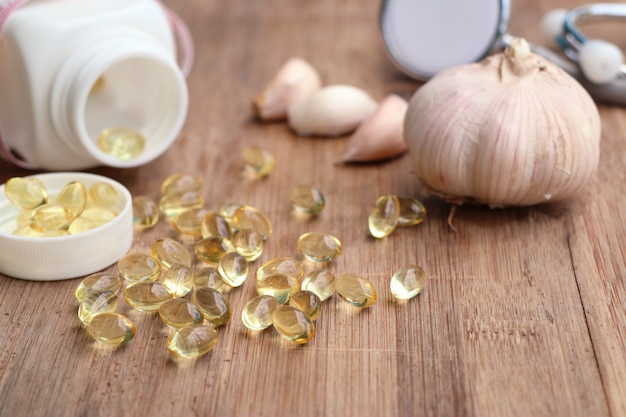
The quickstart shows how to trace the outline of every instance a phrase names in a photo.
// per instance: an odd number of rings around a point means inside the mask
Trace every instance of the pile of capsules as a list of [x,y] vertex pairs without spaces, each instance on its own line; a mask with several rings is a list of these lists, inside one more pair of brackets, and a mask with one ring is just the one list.
[[4,188],[7,199],[20,210],[16,218],[17,227],[13,234],[18,236],[29,237],[54,237],[81,233],[98,227],[114,219],[123,207],[124,199],[113,186],[105,182],[96,182],[88,188],[82,183],[78,181],[70,182],[64,186],[54,198],[50,196],[43,182],[35,177],[26,178],[14,177],[7,181]]
[[[119,291],[129,306],[142,311],[157,311],[164,324],[174,329],[167,342],[168,351],[176,357],[194,358],[210,351],[217,343],[216,327],[226,324],[232,319],[232,308],[223,290],[242,286],[249,274],[250,265],[261,256],[264,244],[272,233],[271,223],[267,216],[255,207],[233,203],[224,204],[217,212],[206,209],[200,193],[202,178],[187,174],[174,174],[164,181],[161,188],[162,196],[158,203],[145,196],[134,197],[133,202],[135,226],[139,229],[149,228],[157,224],[160,213],[170,219],[173,226],[181,235],[194,237],[191,251],[172,238],[159,238],[152,243],[150,253],[128,253],[117,262],[118,274],[102,273],[91,275],[80,283],[75,294],[79,303],[78,314],[90,335],[99,341],[111,344],[124,344],[135,336],[135,327],[129,319],[115,312]],[[369,307],[375,304],[377,295],[374,286],[364,277],[356,273],[334,274],[323,267],[341,255],[341,241],[328,233],[310,232],[299,236],[297,248],[304,259],[322,267],[306,273],[304,263],[292,257],[274,258],[256,269],[256,296],[248,301],[242,310],[241,320],[249,330],[261,330],[272,327],[284,338],[300,344],[309,342],[315,334],[315,322],[322,310],[322,302],[336,292],[341,299],[354,306]],[[426,276],[422,268],[412,265],[401,269],[392,276],[391,287],[393,296],[407,299],[417,295],[425,284]],[[324,197],[320,191],[310,186],[297,186],[290,194],[291,205],[296,212],[310,216],[318,215],[324,209]],[[260,177],[272,171],[265,165],[273,160],[264,155],[252,159],[249,153],[247,161],[260,161],[260,168],[246,162],[246,170]],[[194,254],[201,267],[194,270]]]

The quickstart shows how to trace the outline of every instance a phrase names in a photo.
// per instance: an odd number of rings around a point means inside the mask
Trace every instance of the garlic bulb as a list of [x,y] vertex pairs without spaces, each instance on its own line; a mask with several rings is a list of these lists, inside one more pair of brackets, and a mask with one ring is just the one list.
[[285,119],[287,115],[287,110],[290,106],[307,98],[316,91],[321,88],[321,79],[316,69],[305,60],[298,58],[291,58],[285,63],[263,91],[257,95],[253,102],[253,106],[256,114],[263,120],[268,121]]
[[406,100],[394,94],[390,94],[382,100],[375,112],[361,124],[350,138],[341,160],[343,162],[372,162],[391,158],[400,155],[408,149],[403,136],[403,123],[408,105]]
[[321,88],[307,99],[292,106],[288,109],[288,125],[301,136],[337,136],[349,133],[376,110],[377,104],[366,92],[353,86],[345,85],[334,85]]
[[420,88],[410,101],[405,120],[405,136],[418,178],[425,188],[454,203],[472,202],[496,207],[530,205],[543,202],[567,199],[580,190],[592,176],[598,164],[601,125],[597,108],[587,92],[571,77],[559,68],[531,52],[525,39],[516,39],[504,52],[487,58],[478,63],[463,65],[442,71]]

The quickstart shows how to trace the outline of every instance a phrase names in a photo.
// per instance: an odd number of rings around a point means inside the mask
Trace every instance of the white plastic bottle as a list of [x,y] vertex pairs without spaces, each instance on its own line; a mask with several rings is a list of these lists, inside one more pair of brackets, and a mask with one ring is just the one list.
[[[32,0],[11,13],[5,23],[0,40],[0,134],[11,159],[19,158],[19,164],[27,167],[51,170],[71,170],[103,165],[126,167],[142,165],[161,155],[174,141],[182,128],[187,113],[188,95],[185,78],[176,61],[176,41],[164,8],[154,0]],[[137,158],[121,159],[99,149],[97,140],[103,130],[121,126],[129,128],[145,137],[145,148]]]

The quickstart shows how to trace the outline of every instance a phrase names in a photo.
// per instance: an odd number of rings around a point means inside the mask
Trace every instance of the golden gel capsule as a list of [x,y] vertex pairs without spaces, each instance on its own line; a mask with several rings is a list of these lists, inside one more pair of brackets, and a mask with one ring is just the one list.
[[87,190],[81,182],[74,181],[67,184],[60,191],[56,199],[56,204],[68,208],[71,212],[74,218],[80,215],[86,207],[87,201]]
[[396,195],[385,195],[378,198],[375,203],[373,208],[370,213],[368,220],[369,230],[371,235],[376,238],[383,238],[390,235],[395,229],[397,227],[400,214],[400,203]]
[[217,265],[222,257],[227,253],[235,251],[235,247],[229,239],[217,237],[210,238],[205,238],[195,243],[194,250],[197,258],[202,262]]
[[245,258],[249,262],[253,262],[261,256],[263,252],[263,240],[260,234],[256,230],[250,229],[243,229],[235,232],[233,235],[231,240],[237,252]]
[[427,276],[423,269],[416,265],[409,265],[401,268],[393,274],[390,284],[390,289],[393,297],[403,300],[411,299],[419,294],[423,288],[427,280]]
[[253,207],[244,205],[238,208],[233,215],[233,222],[234,226],[237,230],[246,229],[252,229],[257,231],[261,236],[263,240],[267,240],[272,232],[272,228],[271,223],[268,217],[258,209]]
[[282,275],[272,275],[256,282],[257,295],[269,295],[275,298],[282,304],[287,303],[292,294],[297,293],[300,289],[300,282],[294,278]]
[[129,253],[121,257],[117,264],[118,270],[122,277],[130,281],[156,281],[159,277],[161,273],[161,267],[157,260],[146,254],[136,252],[138,253]]
[[272,314],[274,310],[279,304],[278,300],[272,296],[266,295],[259,295],[248,301],[245,305],[242,311],[242,322],[249,330],[262,330],[272,325]]
[[422,222],[425,218],[427,214],[427,211],[424,205],[418,200],[413,198],[399,197],[400,210],[400,214],[398,220],[398,225],[403,226],[413,226],[418,224]]
[[321,192],[316,188],[306,185],[301,185],[293,188],[290,193],[290,201],[293,208],[296,212],[312,215],[317,215],[322,211],[325,205],[325,200]]
[[106,292],[112,292],[116,294],[120,292],[122,285],[120,278],[115,274],[99,272],[89,275],[80,282],[75,291],[75,298],[80,303],[88,296],[96,294],[100,294]]
[[198,308],[189,300],[181,298],[173,298],[162,303],[159,308],[159,315],[161,320],[167,325],[171,327],[178,328],[186,327],[202,323],[204,319],[202,314]]
[[313,323],[305,313],[293,307],[284,305],[279,305],[274,310],[272,314],[272,319],[273,325],[277,332],[284,338],[299,344],[303,344],[308,342],[314,337],[315,331],[315,327]]
[[275,159],[273,155],[267,151],[257,146],[246,146],[242,152],[242,157],[244,168],[244,174],[250,178],[255,179],[267,176],[275,170]]
[[174,265],[178,264],[186,266],[191,266],[191,255],[188,249],[180,243],[170,238],[161,238],[154,241],[151,246],[151,256],[158,261],[162,268],[170,268]]
[[133,225],[135,229],[140,230],[148,229],[154,227],[157,223],[160,215],[160,211],[155,201],[146,196],[137,196],[132,199],[133,215]]
[[114,212],[104,208],[98,207],[92,207],[84,209],[80,216],[72,221],[68,228],[69,233],[75,235],[90,230],[94,229],[103,225],[114,219],[116,215]]
[[304,265],[300,261],[290,257],[285,257],[281,258],[276,258],[268,261],[258,268],[256,274],[258,281],[272,275],[282,275],[294,278],[299,281],[304,276]]
[[88,324],[96,314],[108,312],[113,312],[117,309],[118,303],[118,295],[112,292],[109,291],[98,294],[92,294],[83,299],[78,308],[78,317],[83,323]]
[[227,298],[222,293],[212,288],[204,287],[193,292],[192,300],[202,313],[205,319],[211,323],[217,326],[223,325],[230,321],[232,317],[232,308]]
[[172,355],[180,358],[191,359],[204,355],[213,349],[217,343],[218,337],[216,330],[208,326],[197,325],[179,329],[168,339],[167,348]]
[[162,285],[175,297],[185,297],[193,288],[194,276],[190,268],[184,265],[177,264],[174,265],[163,273],[163,278]]
[[123,160],[129,160],[134,159],[141,155],[145,146],[145,138],[139,132],[127,127],[111,127],[103,130],[97,140],[97,145],[100,150],[105,153]]
[[209,287],[219,291],[223,292],[225,284],[221,276],[216,268],[210,266],[199,269],[194,275],[194,279],[193,286],[194,290],[204,287]]
[[337,276],[335,284],[337,294],[345,301],[350,304],[357,307],[369,307],[375,304],[377,296],[376,290],[373,286],[365,277],[352,273],[348,273]]
[[204,205],[204,199],[198,191],[182,191],[164,195],[159,201],[158,205],[161,212],[167,217],[174,218],[184,212],[184,211],[196,208],[202,208]]
[[124,290],[124,300],[133,308],[143,311],[157,311],[162,303],[172,298],[172,294],[160,283],[149,281],[141,281],[129,284]]
[[70,209],[64,206],[52,203],[48,203],[39,206],[32,211],[29,220],[29,227],[38,232],[44,233],[62,230],[67,230],[75,217]]
[[203,184],[203,177],[185,173],[176,173],[167,177],[163,182],[160,189],[162,195],[184,192],[185,191],[200,191]]
[[297,247],[300,253],[308,260],[314,262],[330,262],[339,256],[342,250],[341,243],[337,238],[329,234],[324,233],[310,232],[300,236],[297,243]]
[[320,270],[315,270],[308,273],[303,280],[301,286],[302,290],[307,290],[314,293],[323,301],[327,299],[333,295],[335,291],[335,275],[326,269],[318,269]]
[[96,182],[89,187],[88,194],[88,204],[105,209],[107,209],[117,214],[118,214],[122,211],[124,203],[124,197],[118,192],[116,188],[110,184],[105,182]]
[[48,195],[45,186],[41,180],[34,178],[27,178],[13,177],[8,180],[5,185],[5,194],[8,200],[14,205],[23,209],[32,209],[48,202]]
[[201,233],[200,233],[203,238],[215,237],[219,237],[229,239],[232,237],[232,232],[230,227],[228,223],[224,217],[216,213],[211,211],[206,214],[201,220],[201,226],[200,224]]
[[231,227],[232,229],[233,225],[233,218],[234,214],[238,208],[242,206],[242,204],[235,202],[230,202],[225,204],[219,209],[218,214],[224,218]]
[[218,271],[225,283],[232,287],[238,287],[242,285],[247,278],[249,267],[247,260],[243,256],[236,252],[228,252],[220,260],[218,266]]
[[202,221],[207,214],[212,213],[211,211],[204,208],[195,208],[183,212],[174,219],[173,224],[174,227],[179,233],[196,237],[202,236]]
[[102,313],[94,316],[87,326],[87,332],[97,341],[108,344],[119,345],[127,343],[134,337],[136,330],[133,322],[126,317],[120,314],[109,312],[111,313]]
[[321,313],[322,307],[322,302],[320,298],[314,293],[310,291],[302,290],[295,293],[290,296],[288,305],[294,307],[303,312],[313,321],[317,319]]

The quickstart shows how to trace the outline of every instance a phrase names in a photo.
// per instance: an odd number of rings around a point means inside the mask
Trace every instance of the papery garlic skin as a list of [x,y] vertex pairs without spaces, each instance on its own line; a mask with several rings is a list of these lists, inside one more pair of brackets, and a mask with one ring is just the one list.
[[305,100],[295,104],[288,109],[288,124],[299,136],[337,136],[349,133],[355,130],[357,126],[372,114],[377,109],[377,102],[363,90],[349,85],[333,85],[322,88]]
[[292,105],[304,100],[320,89],[322,85],[321,78],[317,70],[308,62],[300,58],[291,58],[282,66],[274,77],[261,93],[256,96],[253,102],[253,107],[255,112],[259,118],[265,121],[273,121],[282,120],[287,117],[287,109]]
[[403,132],[404,119],[408,105],[407,101],[398,95],[390,94],[381,101],[374,113],[360,124],[349,140],[345,151],[341,159],[342,162],[370,162],[379,161],[399,156],[407,150],[407,145],[404,139]]
[[442,71],[420,88],[410,101],[405,120],[405,136],[418,178],[425,188],[454,203],[471,202],[495,207],[531,205],[548,201],[558,201],[572,197],[590,180],[598,165],[601,128],[597,107],[585,89],[576,81],[558,67],[531,52],[524,39],[516,39],[504,53],[491,56],[478,63],[463,65]]

